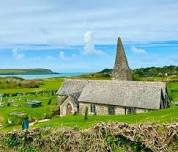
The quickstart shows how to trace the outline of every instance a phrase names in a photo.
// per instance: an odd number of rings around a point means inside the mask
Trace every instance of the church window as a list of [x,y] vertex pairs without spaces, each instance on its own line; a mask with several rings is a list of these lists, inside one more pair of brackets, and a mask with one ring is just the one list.
[[95,104],[92,104],[90,105],[91,113],[96,113],[96,105]]
[[128,107],[127,110],[128,115],[129,114],[133,114],[136,113],[136,109],[133,107]]
[[115,106],[109,105],[108,108],[108,114],[110,115],[114,115],[115,113]]

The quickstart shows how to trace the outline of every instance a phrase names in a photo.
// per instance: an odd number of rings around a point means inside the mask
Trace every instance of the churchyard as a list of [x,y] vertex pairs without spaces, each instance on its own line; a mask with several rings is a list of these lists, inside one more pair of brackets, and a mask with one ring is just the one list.
[[[160,147],[164,149],[170,149],[170,151],[176,151],[177,147],[176,132],[174,131],[175,125],[178,120],[178,106],[174,105],[177,100],[178,102],[178,82],[176,81],[168,83],[168,91],[172,101],[170,108],[158,110],[150,112],[137,114],[123,115],[104,115],[106,116],[90,115],[84,116],[79,114],[60,117],[57,112],[59,109],[56,96],[53,91],[59,88],[64,80],[63,78],[53,78],[47,79],[40,80],[41,85],[37,88],[20,88],[12,89],[14,88],[1,89],[1,92],[7,95],[0,98],[1,103],[0,110],[0,151],[25,151],[23,152],[31,151],[35,152],[46,151],[50,151],[51,147],[52,147],[54,151],[65,151],[70,144],[75,152],[78,146],[85,152],[89,147],[99,151],[103,151],[109,148],[113,150],[122,152],[126,151],[131,147],[135,152],[144,149],[144,151],[155,151],[159,152]],[[27,132],[22,131],[22,119],[28,115],[30,123],[29,126],[29,131]],[[148,132],[151,126],[153,133],[157,132],[156,142],[151,136],[148,137],[146,132]],[[112,126],[121,127],[119,131]],[[142,137],[142,141],[140,143],[140,139],[136,138],[138,136]],[[129,134],[125,134],[125,129],[129,131]],[[163,145],[163,140],[165,136],[167,137]],[[162,134],[161,130],[165,130],[165,134]],[[137,133],[132,135],[134,129]],[[90,77],[84,77],[88,79],[94,79]],[[100,79],[106,79],[106,77],[100,77]],[[119,132],[120,136],[114,135]],[[169,144],[166,144],[170,141],[173,141]],[[130,130],[127,128],[133,128]],[[129,138],[134,139],[133,141]],[[53,146],[58,145],[60,146]]]
[[[28,115],[29,117],[30,122],[32,122],[43,119],[50,118],[53,114],[57,107],[57,98],[55,94],[56,91],[60,85],[60,84],[63,80],[63,78],[51,78],[53,79],[37,80],[32,80],[40,83],[39,87],[35,88],[32,88],[28,87],[24,88],[21,86],[17,88],[8,88],[10,87],[4,88],[0,88],[0,95],[1,93],[0,102],[0,128],[6,128],[19,125],[20,124],[23,117],[23,116]],[[9,83],[13,82],[17,79],[13,78]],[[5,80],[9,81],[9,77]],[[36,102],[37,104],[39,102],[40,104],[36,106]],[[5,81],[4,77],[3,79],[3,83]],[[16,80],[19,82],[19,79]]]
[[[121,115],[119,116],[115,115],[109,116],[88,116],[87,120],[84,119],[84,116],[78,115],[73,115],[62,117],[58,116],[55,111],[59,110],[58,108],[57,97],[54,92],[58,89],[63,82],[64,78],[52,78],[50,79],[40,80],[41,85],[37,88],[19,88],[21,87],[15,89],[11,88],[4,89],[0,89],[1,94],[5,94],[7,96],[2,97],[0,105],[0,129],[3,131],[8,131],[14,129],[21,129],[21,119],[24,115],[28,115],[30,121],[33,125],[29,128],[43,127],[41,128],[47,127],[58,128],[56,127],[67,126],[73,127],[75,126],[81,128],[87,128],[101,121],[105,122],[114,121],[124,122],[131,123],[154,122],[162,123],[171,122],[176,122],[178,119],[178,106],[175,105],[175,102],[178,101],[178,82],[168,82],[168,90],[169,94],[172,99],[172,104],[170,108],[151,112],[147,113],[143,113],[134,115],[129,115],[125,116]],[[30,103],[36,101],[41,102],[41,105],[37,107],[32,107]],[[46,119],[50,119],[48,121],[42,122]],[[37,122],[40,120],[41,122]]]

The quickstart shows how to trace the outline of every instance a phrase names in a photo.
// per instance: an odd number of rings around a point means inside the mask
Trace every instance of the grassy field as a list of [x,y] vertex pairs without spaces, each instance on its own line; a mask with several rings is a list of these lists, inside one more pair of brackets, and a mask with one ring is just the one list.
[[[29,96],[17,97],[5,98],[3,102],[4,102],[3,106],[1,107],[0,108],[0,117],[1,115],[0,123],[6,125],[7,125],[7,122],[10,117],[9,113],[16,112],[26,113],[30,118],[32,120],[42,119],[49,115],[56,109],[57,105],[57,99],[55,96],[41,95],[34,96],[32,95],[27,95]],[[35,100],[43,102],[41,107],[31,108],[27,103],[28,101],[32,101],[30,100]],[[48,104],[49,100],[51,100],[51,104],[49,106]],[[9,103],[11,104],[8,104]]]
[[169,82],[168,85],[168,92],[170,96],[171,97],[173,102],[176,101],[178,102],[178,82]]
[[37,81],[41,81],[41,83],[39,87],[40,88],[21,88],[7,89],[9,88],[4,89],[0,89],[0,94],[9,93],[21,93],[34,92],[38,92],[48,90],[57,90],[60,86],[61,84],[64,80],[64,78],[51,78],[49,79],[39,80]]
[[[168,109],[159,110],[146,113],[137,114],[133,115],[129,115],[107,116],[89,116],[87,120],[84,120],[84,117],[80,115],[72,116],[74,115],[62,117],[56,116],[52,117],[52,119],[46,122],[41,123],[37,123],[33,126],[34,128],[39,127],[45,128],[46,127],[59,127],[63,126],[72,127],[87,128],[101,121],[105,122],[114,121],[124,122],[131,123],[148,123],[152,122],[159,123],[163,123],[178,122],[178,106],[175,106],[175,101],[178,101],[178,82],[168,82],[168,89],[169,95],[172,100],[172,106]],[[52,114],[56,110],[57,106],[57,97],[55,96],[37,94],[35,95],[31,95],[12,97],[6,97],[2,100],[5,104],[5,106],[0,108],[0,124],[6,127],[0,130],[7,131],[20,128],[20,125],[10,126],[6,124],[9,118],[9,113],[14,112],[24,112],[28,114],[31,120],[37,120],[41,119],[46,118]],[[48,79],[41,80],[42,82],[39,88],[8,89],[4,89],[0,90],[1,93],[28,92],[38,92],[42,90],[57,90],[61,85],[64,80],[63,78],[52,78]],[[38,108],[32,108],[27,105],[27,100],[37,100],[42,101],[42,106]],[[9,100],[15,101],[10,104],[10,106],[7,105]],[[48,106],[49,99],[52,99],[52,103]]]
[[[131,115],[118,115],[98,116],[88,116],[88,119],[86,120],[85,121],[84,116],[80,115],[71,115],[62,117],[58,116],[53,117],[52,119],[46,122],[41,122],[34,124],[36,125],[31,126],[31,128],[49,128],[69,127],[82,129],[86,129],[94,125],[99,122],[116,122],[114,121],[132,124],[149,123],[163,124],[168,123],[173,123],[178,122],[178,107],[174,106],[170,107],[172,108],[167,109],[159,110],[146,113],[143,113]],[[12,126],[4,128],[2,131],[7,131],[19,129],[22,127],[19,125],[15,126]]]
[[[18,112],[22,113],[26,113],[30,118],[30,120],[34,120],[43,119],[52,115],[53,111],[55,111],[57,107],[57,98],[55,95],[43,94],[38,94],[38,92],[43,91],[53,90],[57,90],[60,86],[63,81],[63,78],[50,78],[52,79],[48,79],[40,80],[41,84],[39,88],[24,88],[8,89],[10,88],[4,89],[0,89],[0,94],[9,93],[7,94],[20,93],[31,93],[26,95],[21,96],[7,97],[3,97],[2,106],[0,106],[0,125],[6,126],[8,125],[9,126],[7,122],[11,118],[9,114],[13,112],[19,113]],[[32,108],[26,103],[33,100],[41,101],[42,103],[42,107]],[[51,101],[50,106],[48,103],[50,99]],[[33,93],[35,94],[30,94]]]
[[160,110],[146,113],[142,113],[133,115],[124,115],[99,116],[89,116],[87,120],[84,119],[84,116],[79,115],[75,116],[71,116],[59,117],[55,117],[51,120],[49,122],[39,123],[34,126],[37,127],[54,127],[67,126],[72,127],[87,128],[92,126],[98,122],[107,122],[116,121],[128,123],[143,123],[147,122],[152,123],[166,123],[177,122],[178,120],[178,107],[177,107],[174,106],[169,109]]

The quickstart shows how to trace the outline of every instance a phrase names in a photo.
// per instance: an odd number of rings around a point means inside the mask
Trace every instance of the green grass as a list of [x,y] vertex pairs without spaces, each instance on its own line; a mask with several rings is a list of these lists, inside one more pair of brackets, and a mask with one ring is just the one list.
[[9,88],[5,89],[0,89],[0,94],[7,93],[11,94],[12,93],[24,93],[33,92],[37,92],[49,90],[57,90],[61,85],[61,84],[64,80],[64,78],[50,78],[48,79],[42,79],[41,82],[42,80],[41,84],[42,83],[39,88],[21,88],[7,89]]
[[[89,115],[87,120],[85,120],[83,115],[72,115],[60,117],[60,116],[53,117],[52,119],[46,122],[44,122],[38,123],[31,127],[32,128],[47,128],[49,127],[53,128],[70,127],[74,128],[73,127],[81,129],[86,129],[93,126],[99,122],[119,122],[132,124],[151,123],[161,124],[170,123],[174,123],[178,121],[178,107],[174,106],[172,106],[172,107],[168,109],[164,109],[150,112],[145,113],[141,113],[132,115],[112,115],[98,116],[92,115],[94,116]],[[12,126],[1,129],[1,131],[9,131],[16,130],[21,128],[22,127],[18,125],[16,126]]]
[[[9,117],[9,113],[14,112],[24,112],[28,114],[30,118],[35,120],[38,119],[42,119],[45,115],[49,115],[56,109],[57,105],[57,96],[43,95],[38,94],[39,91],[56,90],[60,87],[64,79],[62,78],[48,78],[50,79],[45,79],[41,80],[42,82],[42,83],[39,88],[27,88],[9,89],[0,89],[0,94],[7,93],[11,94],[14,93],[20,93],[37,92],[37,95],[30,95],[11,97],[4,97],[3,100],[4,107],[0,107],[0,124],[1,124],[5,125]],[[27,105],[27,100],[34,100],[32,99],[42,101],[42,106],[37,108],[32,108]],[[9,106],[7,106],[8,101],[12,101],[12,100],[16,101]],[[50,98],[52,99],[52,104],[50,105],[47,104]],[[15,106],[18,105],[18,107]]]
[[178,103],[178,82],[169,82],[168,85],[168,91],[169,95],[172,99],[173,101],[177,101]]
[[35,127],[43,127],[41,128],[48,127],[72,127],[87,128],[92,126],[98,122],[110,122],[114,121],[128,123],[166,123],[177,122],[178,120],[178,107],[174,106],[168,109],[159,110],[146,113],[142,113],[133,115],[119,115],[101,116],[88,116],[88,119],[86,120],[85,121],[84,116],[79,115],[73,116],[74,115],[69,116],[59,117],[55,117],[49,121],[47,122],[42,123],[38,123]]
[[[6,125],[7,121],[10,117],[9,114],[12,112],[22,112],[28,114],[28,117],[29,115],[30,119],[35,120],[44,118],[44,117],[49,115],[56,109],[57,105],[57,97],[53,97],[46,95],[43,96],[41,95],[34,96],[30,95],[29,96],[21,97],[17,97],[5,98],[3,102],[4,104],[4,106],[2,107],[0,107],[0,123],[4,125]],[[38,100],[42,102],[42,106],[40,107],[35,108],[31,108],[27,103],[27,99],[30,100]],[[14,100],[14,102],[9,105],[11,106],[7,106],[8,101],[9,99],[12,100]],[[52,99],[52,102],[49,106],[48,103],[49,99]]]

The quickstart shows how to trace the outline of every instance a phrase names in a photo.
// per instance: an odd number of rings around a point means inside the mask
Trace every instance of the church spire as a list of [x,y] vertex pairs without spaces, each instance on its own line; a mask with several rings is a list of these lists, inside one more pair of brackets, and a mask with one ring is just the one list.
[[118,38],[117,47],[116,56],[115,63],[112,75],[112,79],[117,80],[132,80],[131,70],[130,70],[127,59],[124,49],[123,45],[122,44],[121,38],[120,37]]

